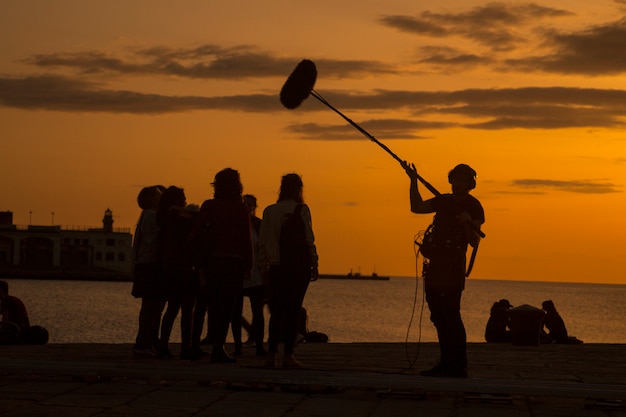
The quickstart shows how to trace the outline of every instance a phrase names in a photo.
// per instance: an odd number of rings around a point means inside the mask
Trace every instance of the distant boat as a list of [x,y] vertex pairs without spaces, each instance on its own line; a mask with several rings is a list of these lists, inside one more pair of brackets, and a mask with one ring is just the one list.
[[364,280],[379,280],[386,281],[390,280],[390,276],[384,276],[378,275],[375,271],[370,275],[363,275],[358,272],[356,273],[350,272],[347,274],[319,274],[318,279],[341,279]]

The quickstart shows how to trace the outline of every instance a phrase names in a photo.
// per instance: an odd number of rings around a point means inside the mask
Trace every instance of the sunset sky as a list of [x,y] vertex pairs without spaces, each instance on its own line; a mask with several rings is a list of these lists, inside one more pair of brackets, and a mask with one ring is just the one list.
[[107,207],[114,212],[115,226],[133,228],[139,214],[135,196],[143,186],[155,184],[183,186],[189,202],[198,204],[212,196],[211,182],[217,171],[229,166],[240,171],[245,192],[258,197],[259,211],[276,200],[281,175],[298,171],[305,182],[305,199],[311,208],[322,273],[346,273],[350,270],[396,276],[415,275],[414,236],[429,224],[433,216],[412,214],[409,209],[409,179],[395,160],[311,96],[296,110],[286,110],[277,99],[281,86],[299,61],[306,58],[316,62],[318,74],[315,90],[401,157],[416,164],[419,172],[441,192],[448,192],[447,172],[458,163],[469,163],[478,173],[476,195],[486,210],[485,234],[471,278],[484,279],[626,283],[626,0],[513,2],[443,1],[427,3],[406,0],[286,1],[125,1],[32,0],[0,2],[0,211],[13,211],[15,224],[55,224],[65,226],[98,226]]

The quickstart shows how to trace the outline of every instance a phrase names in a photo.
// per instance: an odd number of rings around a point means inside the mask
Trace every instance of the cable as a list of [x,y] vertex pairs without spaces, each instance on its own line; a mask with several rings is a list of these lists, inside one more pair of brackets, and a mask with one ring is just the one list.
[[420,309],[417,348],[414,358],[411,358],[408,347],[410,331],[415,314],[415,309],[417,305],[417,301],[419,286],[419,279],[420,275],[424,278],[424,265],[428,265],[426,258],[422,263],[422,271],[421,275],[419,270],[420,264],[420,255],[419,248],[423,238],[425,231],[421,231],[414,236],[415,271],[415,287],[413,303],[411,315],[407,329],[405,340],[405,351],[409,367],[407,370],[412,370],[419,356],[421,344],[422,327],[422,323],[425,300],[425,294],[423,285],[422,287],[422,301]]

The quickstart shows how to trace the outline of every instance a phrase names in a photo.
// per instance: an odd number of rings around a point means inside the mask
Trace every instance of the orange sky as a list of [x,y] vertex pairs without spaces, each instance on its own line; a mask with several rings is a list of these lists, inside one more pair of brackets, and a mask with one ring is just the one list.
[[481,2],[444,0],[430,7],[406,0],[343,2],[261,2],[151,1],[56,1],[3,2],[0,14],[0,54],[0,181],[3,199],[0,209],[13,211],[15,224],[42,223],[64,225],[98,225],[106,208],[113,209],[116,227],[133,227],[139,213],[134,199],[141,187],[157,183],[184,187],[189,201],[198,204],[212,195],[210,184],[215,173],[226,166],[240,170],[246,192],[257,195],[261,210],[276,200],[280,176],[293,170],[304,176],[306,201],[311,207],[322,272],[340,273],[355,270],[405,277],[415,274],[413,236],[428,225],[432,216],[409,213],[408,178],[392,158],[312,97],[295,110],[281,108],[277,92],[300,59],[309,58],[318,64],[316,91],[402,157],[415,163],[421,174],[441,192],[448,192],[447,171],[460,162],[468,163],[479,173],[475,194],[484,205],[487,220],[473,278],[614,283],[626,284],[625,234],[626,106],[626,0],[604,1]]

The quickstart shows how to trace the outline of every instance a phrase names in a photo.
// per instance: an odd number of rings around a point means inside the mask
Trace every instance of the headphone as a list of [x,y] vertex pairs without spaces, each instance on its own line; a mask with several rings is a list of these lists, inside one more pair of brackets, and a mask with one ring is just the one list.
[[469,180],[470,190],[476,188],[476,178],[477,174],[475,170],[468,165],[464,164],[459,164],[451,170],[448,174],[448,180],[450,184],[453,178],[457,178],[461,177],[461,178]]

